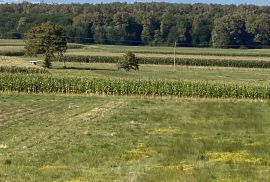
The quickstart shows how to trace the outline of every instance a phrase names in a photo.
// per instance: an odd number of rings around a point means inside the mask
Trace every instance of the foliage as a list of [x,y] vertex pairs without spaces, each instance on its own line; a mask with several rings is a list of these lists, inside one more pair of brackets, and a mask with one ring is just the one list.
[[124,44],[135,45],[143,44],[154,45],[170,44],[177,40],[184,46],[200,46],[231,47],[236,48],[241,47],[267,47],[269,44],[269,7],[244,5],[235,6],[237,5],[192,4],[146,3],[136,3],[132,4],[126,3],[96,4],[38,4],[20,3],[18,4],[0,4],[0,34],[4,37],[10,38],[21,37],[21,33],[25,33],[34,26],[41,23],[51,22],[62,25],[65,29],[69,38],[68,42],[87,43]]
[[234,15],[235,16],[226,16],[216,20],[213,31],[212,42],[214,47],[226,48],[230,47],[231,48],[237,48],[243,46],[249,47],[252,45],[251,42],[251,38],[250,34],[246,31],[246,24],[244,19],[238,16]]
[[122,56],[124,57],[118,61],[118,69],[121,69],[122,68],[126,70],[127,71],[132,70],[130,69],[139,70],[138,57],[137,59],[135,54],[131,52],[128,52]]
[[45,23],[40,25],[39,25],[30,29],[26,34],[25,39],[25,46],[26,54],[28,55],[35,56],[38,54],[44,54],[45,56],[44,65],[42,65],[46,68],[50,68],[51,66],[51,62],[54,56],[54,52],[58,53],[59,56],[63,56],[63,53],[66,51],[67,47],[67,40],[63,27],[50,23]]

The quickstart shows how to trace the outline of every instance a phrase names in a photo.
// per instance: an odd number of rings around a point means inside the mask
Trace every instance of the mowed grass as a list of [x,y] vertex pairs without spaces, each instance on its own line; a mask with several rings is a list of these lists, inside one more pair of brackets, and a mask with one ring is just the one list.
[[173,66],[169,65],[140,65],[140,70],[138,71],[130,70],[132,71],[126,71],[122,69],[118,71],[116,64],[92,63],[66,63],[67,69],[62,69],[63,67],[62,63],[54,62],[53,67],[50,71],[51,75],[62,76],[70,76],[98,78],[102,78],[104,79],[108,78],[129,79],[135,79],[158,80],[190,80],[197,81],[195,80],[206,81],[233,82],[239,82],[262,83],[269,82],[270,78],[270,69],[258,69],[236,68],[209,67],[202,67],[180,66],[176,66],[176,70],[175,72]]
[[[37,68],[38,66],[31,64],[30,63],[25,61],[25,60],[19,58],[6,56],[0,56],[0,67],[22,67]],[[42,64],[41,62],[40,64]]]
[[[70,50],[70,52],[100,52],[117,53],[121,53],[129,51],[132,51],[136,53],[146,53],[169,54],[173,54],[174,50],[173,45],[169,46],[134,46],[114,45],[86,45],[83,49],[78,49]],[[258,55],[265,56],[270,56],[270,54],[269,49],[228,49],[208,48],[204,48],[184,47],[177,47],[176,49],[176,53],[179,54],[200,55],[211,55],[238,56],[260,56]]]
[[0,45],[0,51],[5,52],[19,52],[24,50],[24,46],[11,46],[13,45],[4,46]]
[[[191,59],[216,60],[226,60],[245,61],[269,61],[269,57],[264,57],[264,55],[250,56],[246,56],[243,54],[242,56],[226,55],[198,55],[194,54],[190,53],[192,54],[178,54],[174,57],[178,58],[187,59]],[[123,56],[125,52],[108,52],[110,51],[104,52],[95,52],[92,50],[71,49],[68,49],[66,53],[66,55],[77,56],[94,56],[121,57]],[[142,53],[138,52],[140,53],[136,53],[136,56],[140,58],[148,57],[153,58],[170,58],[173,62],[174,55],[172,51],[171,54],[163,54],[158,52],[152,53]]]
[[24,44],[23,40],[15,39],[0,39],[0,46],[24,46]]
[[182,99],[176,100],[168,99],[114,97],[102,97],[36,95],[1,94],[0,107],[0,179],[4,181],[270,181],[270,175],[269,136],[270,132],[269,113],[270,105],[268,101],[252,101],[193,99]]

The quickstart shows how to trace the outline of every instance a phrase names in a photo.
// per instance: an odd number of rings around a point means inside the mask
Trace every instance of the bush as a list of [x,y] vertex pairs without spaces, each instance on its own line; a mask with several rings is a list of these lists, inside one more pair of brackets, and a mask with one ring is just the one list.
[[139,70],[138,60],[135,55],[135,54],[131,52],[128,52],[122,56],[124,57],[118,61],[118,69],[121,69],[122,68],[126,70],[127,71],[132,70],[130,69]]

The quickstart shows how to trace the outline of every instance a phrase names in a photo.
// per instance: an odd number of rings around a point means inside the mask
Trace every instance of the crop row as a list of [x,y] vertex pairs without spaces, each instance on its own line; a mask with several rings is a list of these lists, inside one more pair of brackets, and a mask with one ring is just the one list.
[[[230,59],[226,60],[222,59],[210,59],[198,58],[194,58],[190,57],[192,58],[176,58],[176,63],[177,65],[198,66],[211,66],[230,67],[234,67],[255,68],[270,68],[270,61],[260,60],[244,60]],[[66,62],[73,62],[94,63],[117,63],[120,58],[121,60],[121,57],[113,56],[83,56],[67,55],[62,59]],[[138,58],[139,64],[152,64],[169,65],[174,64],[174,62],[173,58],[167,57],[169,58],[159,57],[140,57]]]
[[0,73],[22,73],[33,74],[37,73],[42,74],[48,73],[48,70],[42,68],[28,67],[24,67],[8,66],[0,66]]
[[[176,51],[176,55],[191,55],[216,56],[237,56],[254,57],[270,57],[270,55],[269,53],[259,52],[258,53],[252,52],[248,52],[248,50],[245,52],[240,52],[241,50],[238,52],[232,52],[236,49],[233,49],[233,51],[229,52],[229,48],[228,50],[228,52],[217,51],[215,52],[209,52],[195,51],[196,48],[191,48],[191,51],[188,51],[184,52],[185,50],[177,52]],[[172,51],[163,51],[159,50],[155,51],[147,50],[135,50],[134,53],[147,54],[165,54],[172,55]],[[110,52],[119,53],[124,53],[127,51],[122,51],[114,50]],[[222,49],[225,50],[227,51],[226,49]],[[192,50],[193,49],[195,50]]]
[[111,95],[121,95],[160,96],[196,97],[221,98],[241,98],[264,99],[270,99],[270,84],[260,85],[253,85],[230,83],[197,82],[179,81],[146,80],[120,80],[104,79],[69,77],[57,77],[46,75],[35,75],[13,74],[0,74],[0,91],[12,91],[34,93],[44,92],[45,93],[62,93],[69,94],[69,93],[80,94],[89,93]]
[[84,45],[83,44],[69,43],[67,45],[68,50],[69,49],[80,49],[84,47]]
[[0,56],[22,56],[26,53],[22,50],[23,51],[8,51],[0,50]]

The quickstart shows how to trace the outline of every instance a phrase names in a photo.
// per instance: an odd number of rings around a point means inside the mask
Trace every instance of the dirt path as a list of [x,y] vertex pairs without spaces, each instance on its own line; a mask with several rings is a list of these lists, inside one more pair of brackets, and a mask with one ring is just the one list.
[[82,113],[78,115],[77,115],[73,118],[70,119],[74,120],[82,120],[84,121],[94,119],[99,117],[103,118],[102,117],[108,116],[114,113],[115,110],[124,106],[125,106],[126,103],[123,101],[111,101],[105,104],[100,107],[96,107],[90,111],[88,112]]

